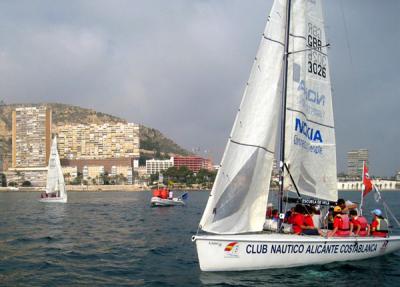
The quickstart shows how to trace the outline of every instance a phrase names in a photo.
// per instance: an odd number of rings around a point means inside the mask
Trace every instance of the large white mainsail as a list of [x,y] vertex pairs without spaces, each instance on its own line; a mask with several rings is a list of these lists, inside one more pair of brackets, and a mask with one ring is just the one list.
[[56,193],[58,197],[66,198],[67,196],[65,188],[65,184],[61,165],[57,149],[57,141],[56,137],[54,137],[51,148],[51,151],[49,159],[47,176],[46,191],[47,194]]
[[[289,167],[290,172],[298,189],[301,194],[327,200],[337,201],[336,151],[331,87],[327,51],[327,43],[324,26],[322,5],[321,0],[292,1],[292,11],[289,46],[287,96],[286,111],[285,150],[285,162]],[[285,187],[294,191],[293,183],[286,172]]]
[[225,150],[221,165],[200,224],[200,228],[205,231],[220,234],[230,234],[261,231],[265,220],[265,213],[270,181],[272,165],[274,154],[281,99],[281,81],[283,64],[285,27],[285,1],[281,0],[274,3],[268,21],[251,73],[228,143]]

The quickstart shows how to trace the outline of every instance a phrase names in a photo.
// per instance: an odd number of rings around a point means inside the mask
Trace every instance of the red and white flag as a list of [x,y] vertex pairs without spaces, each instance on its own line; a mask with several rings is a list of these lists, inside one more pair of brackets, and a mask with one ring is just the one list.
[[364,161],[363,174],[363,182],[364,186],[363,197],[365,197],[373,188],[372,180],[371,179],[369,175],[368,168],[365,162]]

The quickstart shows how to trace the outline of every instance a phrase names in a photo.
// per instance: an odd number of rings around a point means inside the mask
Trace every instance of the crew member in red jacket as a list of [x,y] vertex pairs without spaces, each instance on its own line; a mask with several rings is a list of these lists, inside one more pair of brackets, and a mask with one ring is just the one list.
[[357,210],[354,209],[349,211],[350,223],[350,231],[354,233],[355,236],[368,236],[369,234],[369,225],[367,219],[363,216],[358,216],[357,214]]
[[349,218],[347,214],[343,214],[340,206],[336,206],[334,209],[334,220],[333,225],[334,229],[328,233],[328,237],[335,236],[345,237],[350,235],[350,225]]

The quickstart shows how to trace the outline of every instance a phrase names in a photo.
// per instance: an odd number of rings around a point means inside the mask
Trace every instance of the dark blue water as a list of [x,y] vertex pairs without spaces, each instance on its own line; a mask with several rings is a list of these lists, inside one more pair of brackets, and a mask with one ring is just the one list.
[[[131,193],[76,193],[70,192],[68,204],[45,204],[37,202],[38,193],[0,193],[0,286],[203,286],[379,286],[400,286],[400,253],[371,260],[301,268],[228,273],[204,273],[199,270],[195,249],[190,237],[195,233],[208,196],[207,192],[191,192],[188,207],[156,208],[149,208],[150,194],[147,192]],[[384,196],[398,216],[400,215],[400,193],[385,193]],[[358,193],[345,193],[346,198],[357,200]],[[373,207],[372,195],[367,202],[367,210]]]

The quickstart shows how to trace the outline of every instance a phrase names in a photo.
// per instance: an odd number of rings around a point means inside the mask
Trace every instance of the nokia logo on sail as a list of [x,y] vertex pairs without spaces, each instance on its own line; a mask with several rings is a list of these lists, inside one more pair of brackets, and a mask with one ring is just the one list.
[[325,104],[325,96],[323,95],[321,95],[317,92],[311,89],[309,89],[307,88],[304,80],[302,80],[299,82],[298,91],[302,91],[307,101],[309,101],[316,104],[324,106]]
[[295,129],[295,131],[299,132],[305,136],[310,140],[314,142],[318,142],[323,143],[322,135],[320,131],[320,130],[315,129],[308,126],[307,122],[300,120],[302,119],[296,118]]

